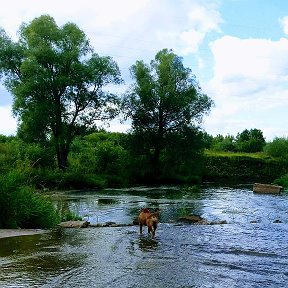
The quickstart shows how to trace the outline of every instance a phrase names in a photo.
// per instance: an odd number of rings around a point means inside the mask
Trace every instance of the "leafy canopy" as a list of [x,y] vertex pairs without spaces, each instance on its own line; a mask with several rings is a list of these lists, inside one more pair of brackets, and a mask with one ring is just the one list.
[[[209,112],[213,102],[207,95],[203,94],[191,70],[183,66],[182,59],[170,50],[164,49],[156,54],[155,58],[148,65],[141,61],[137,61],[131,68],[131,74],[135,82],[126,93],[123,103],[123,108],[126,118],[132,119],[131,148],[136,155],[142,155],[136,165],[147,166],[149,171],[145,174],[150,174],[150,178],[166,174],[169,178],[174,173],[181,173],[183,176],[183,170],[192,172],[191,165],[201,147],[198,140],[199,136],[199,130],[203,116]],[[172,172],[171,167],[176,168]],[[183,169],[179,166],[186,166]],[[163,171],[166,169],[167,173]]]
[[105,121],[115,117],[117,112],[116,105],[118,100],[116,96],[109,93],[102,88],[108,85],[121,84],[120,72],[116,63],[109,57],[101,57],[94,52],[84,32],[72,23],[67,23],[59,28],[53,18],[48,15],[44,15],[34,19],[30,24],[22,24],[19,31],[19,40],[15,43],[7,35],[3,29],[0,32],[0,74],[4,79],[4,84],[14,97],[13,110],[19,121],[19,135],[29,141],[43,141],[52,140],[55,144],[58,161],[67,162],[67,156],[71,142],[76,135],[85,132],[88,128],[95,127],[97,120]]
[[135,83],[128,92],[125,99],[126,116],[132,118],[133,129],[140,130],[165,133],[178,131],[186,127],[191,127],[201,123],[203,116],[210,111],[211,106],[213,102],[208,96],[202,93],[194,75],[192,73],[191,69],[185,68],[182,62],[182,58],[173,53],[171,50],[164,49],[156,54],[155,59],[150,62],[150,66],[142,61],[138,61],[131,68],[131,73],[132,77],[135,81]]

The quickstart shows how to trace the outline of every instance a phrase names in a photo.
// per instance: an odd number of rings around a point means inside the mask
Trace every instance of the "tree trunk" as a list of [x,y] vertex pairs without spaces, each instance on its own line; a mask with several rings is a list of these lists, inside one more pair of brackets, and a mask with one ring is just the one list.
[[56,153],[57,157],[57,161],[59,169],[64,170],[66,170],[68,166],[68,153],[69,149],[68,142],[66,138],[66,133],[65,132],[64,125],[62,122],[62,117],[61,104],[60,95],[57,93],[54,94],[55,116],[55,128],[53,131],[54,136]]
[[154,173],[155,180],[157,180],[159,179],[161,175],[160,158],[160,154],[162,149],[157,145],[155,148],[154,152],[153,157],[152,163],[154,172],[153,175]]
[[65,146],[58,143],[57,142],[56,147],[57,161],[59,169],[66,170],[68,166],[68,152]]
[[154,174],[156,179],[159,179],[161,175],[160,158],[161,152],[163,149],[163,141],[164,135],[163,137],[164,131],[163,119],[162,112],[159,112],[160,116],[160,119],[158,124],[159,126],[154,148],[153,161]]

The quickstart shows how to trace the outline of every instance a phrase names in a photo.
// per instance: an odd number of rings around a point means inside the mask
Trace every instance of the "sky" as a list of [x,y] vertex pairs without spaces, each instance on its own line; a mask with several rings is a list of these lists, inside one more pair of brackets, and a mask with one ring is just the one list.
[[[41,1],[37,0],[8,0],[0,11],[0,25],[13,40],[17,41],[17,31],[22,23],[29,23],[35,18],[45,14],[52,16],[59,27],[69,22],[73,22],[86,34],[95,50],[100,56],[111,56],[119,65],[125,83],[120,90],[124,91],[131,82],[129,68],[138,60],[143,60],[148,63],[152,60],[157,52],[164,48],[172,49],[175,53],[183,58],[184,66],[191,68],[197,79],[203,92],[213,99],[215,104],[209,115],[204,118],[203,127],[207,133],[214,135],[236,135],[246,129],[261,129],[267,141],[271,141],[276,137],[288,137],[288,70],[288,0],[120,0],[60,0]],[[0,84],[0,134],[15,135],[17,128],[17,123],[11,112],[13,97]],[[113,121],[107,130],[125,132],[129,127],[129,123],[121,124],[117,121]]]

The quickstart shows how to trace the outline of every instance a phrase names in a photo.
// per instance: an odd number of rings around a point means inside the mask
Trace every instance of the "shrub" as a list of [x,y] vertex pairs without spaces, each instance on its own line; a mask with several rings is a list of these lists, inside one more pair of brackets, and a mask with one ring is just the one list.
[[106,185],[106,181],[105,177],[98,175],[94,173],[85,173],[85,171],[80,170],[80,171],[72,169],[66,170],[68,171],[63,171],[59,169],[52,170],[46,169],[41,169],[35,170],[34,168],[33,173],[33,180],[38,189],[49,188],[56,189],[72,189],[93,188],[91,189],[100,188],[104,188]]
[[258,129],[246,129],[240,133],[236,136],[236,150],[239,152],[246,152],[251,153],[262,152],[263,148],[266,143],[262,131]]
[[0,206],[0,227],[3,228],[50,228],[57,224],[59,220],[58,215],[51,201],[42,195],[35,192],[33,188],[27,185],[28,181],[27,174],[23,173],[20,171],[15,170],[0,177],[0,195],[1,199]]
[[15,218],[17,226],[21,228],[51,228],[59,222],[59,218],[53,205],[47,198],[40,194],[35,192],[31,187],[24,186],[19,189],[15,192],[15,199],[13,199],[14,203],[15,211]]
[[69,210],[68,210],[61,212],[61,221],[65,222],[66,221],[79,221],[77,220],[81,221],[84,220],[80,216],[74,213]]
[[288,138],[281,137],[279,138],[277,137],[271,142],[267,144],[264,148],[264,152],[273,157],[277,158],[281,158],[286,161],[288,158]]
[[276,179],[273,183],[284,187],[288,187],[288,174],[285,175],[281,177]]

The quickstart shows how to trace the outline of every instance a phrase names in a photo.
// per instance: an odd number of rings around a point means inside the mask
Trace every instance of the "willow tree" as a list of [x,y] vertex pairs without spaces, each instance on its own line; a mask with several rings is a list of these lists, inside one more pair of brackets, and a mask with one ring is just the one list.
[[160,175],[163,171],[164,160],[169,158],[168,166],[177,163],[178,166],[189,158],[193,149],[199,149],[199,141],[194,141],[202,122],[203,116],[209,112],[213,101],[201,91],[197,81],[190,68],[184,67],[182,58],[178,56],[169,49],[164,49],[156,54],[155,58],[148,65],[141,61],[137,61],[131,68],[131,73],[132,77],[135,82],[127,92],[123,103],[126,113],[126,117],[132,119],[132,131],[134,147],[138,147],[138,152],[147,155],[152,168],[152,174],[155,176]]
[[94,52],[85,33],[72,23],[67,23],[61,27],[57,26],[53,18],[48,15],[44,15],[34,19],[31,23],[21,25],[18,33],[19,39],[15,42],[6,34],[4,30],[0,30],[0,71],[4,84],[14,97],[13,111],[18,120],[18,133],[28,140],[37,142],[46,140],[54,143],[59,168],[65,169],[71,142],[77,134],[86,129],[96,125],[96,120],[110,120],[115,116],[117,97],[102,89],[109,84],[121,84],[120,72],[116,63],[109,57],[101,57]]

